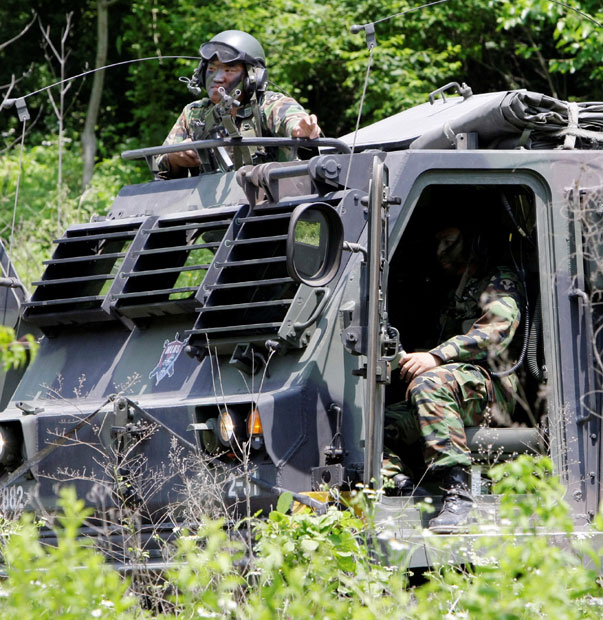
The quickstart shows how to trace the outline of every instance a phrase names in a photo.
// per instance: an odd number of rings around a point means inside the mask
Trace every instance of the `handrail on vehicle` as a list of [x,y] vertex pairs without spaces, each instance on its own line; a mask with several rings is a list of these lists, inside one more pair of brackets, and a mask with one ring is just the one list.
[[341,140],[334,138],[319,138],[315,139],[297,138],[263,137],[253,137],[251,138],[224,138],[200,140],[169,145],[165,145],[124,151],[120,156],[125,160],[133,160],[147,158],[167,153],[179,152],[192,149],[199,150],[221,147],[235,147],[255,146],[278,147],[305,147],[309,148],[332,147],[338,152],[344,154],[351,153],[351,147]]

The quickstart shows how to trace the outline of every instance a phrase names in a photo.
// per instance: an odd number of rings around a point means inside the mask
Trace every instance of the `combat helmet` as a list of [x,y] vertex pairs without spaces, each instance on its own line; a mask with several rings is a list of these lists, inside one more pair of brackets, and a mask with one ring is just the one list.
[[205,76],[208,62],[216,57],[220,62],[228,63],[241,62],[245,64],[247,75],[243,84],[243,90],[247,98],[251,97],[254,93],[260,94],[265,91],[268,78],[265,53],[261,44],[251,35],[245,32],[237,30],[226,30],[216,35],[209,41],[200,46],[199,52],[202,58],[199,68],[198,82],[205,87]]

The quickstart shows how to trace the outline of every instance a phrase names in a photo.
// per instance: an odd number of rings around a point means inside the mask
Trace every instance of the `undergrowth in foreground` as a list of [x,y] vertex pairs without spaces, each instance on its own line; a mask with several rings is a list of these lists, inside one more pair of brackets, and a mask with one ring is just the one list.
[[[37,540],[37,527],[27,514],[6,533],[2,551],[7,577],[0,585],[0,618],[26,620],[36,618],[225,618],[262,620],[288,618],[371,619],[375,618],[426,619],[478,618],[533,619],[600,618],[603,607],[600,575],[601,556],[586,535],[576,536],[562,486],[551,473],[551,461],[522,456],[515,461],[497,466],[490,473],[496,482],[494,492],[501,494],[500,525],[472,546],[424,532],[424,543],[443,561],[432,566],[421,585],[409,588],[404,540],[390,546],[398,551],[385,554],[377,539],[384,541],[367,515],[371,499],[359,492],[354,506],[344,511],[332,507],[322,516],[307,512],[290,512],[291,500],[285,495],[267,519],[248,522],[255,530],[255,544],[250,554],[241,542],[228,535],[221,520],[204,520],[198,531],[182,534],[174,551],[175,567],[166,573],[165,612],[152,615],[142,600],[132,595],[128,580],[104,562],[102,556],[77,537],[78,528],[88,513],[71,488],[63,491],[60,502],[62,514],[57,523],[58,547],[43,547]],[[603,514],[597,515],[590,534],[603,530]],[[480,531],[489,533],[484,523]]]

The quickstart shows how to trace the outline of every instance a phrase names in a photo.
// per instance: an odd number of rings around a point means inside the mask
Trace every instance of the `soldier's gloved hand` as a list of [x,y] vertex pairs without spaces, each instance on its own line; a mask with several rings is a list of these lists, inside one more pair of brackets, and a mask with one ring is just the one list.
[[299,138],[307,138],[314,139],[319,137],[321,130],[318,124],[316,115],[312,114],[305,117],[301,118],[297,125],[292,129],[292,137]]
[[[189,150],[176,152],[168,154],[168,160],[173,171],[176,171],[181,168],[187,168],[198,167],[200,166],[200,162],[198,154],[196,150],[191,149]],[[183,141],[183,143],[192,141],[189,137]]]

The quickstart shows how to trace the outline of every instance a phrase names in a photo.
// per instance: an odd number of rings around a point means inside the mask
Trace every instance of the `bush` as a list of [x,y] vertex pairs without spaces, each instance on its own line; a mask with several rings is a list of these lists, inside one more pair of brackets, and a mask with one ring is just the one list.
[[42,545],[38,539],[38,529],[30,515],[23,516],[16,532],[12,534],[3,550],[3,559],[6,566],[7,576],[1,587],[3,599],[0,615],[3,620],[38,620],[46,618],[55,618],[79,620],[83,618],[134,618],[127,612],[137,602],[127,594],[128,584],[119,573],[106,565],[101,555],[77,539],[78,530],[87,514],[83,501],[77,499],[73,489],[64,489],[61,493],[60,505],[63,515],[59,517],[58,544],[56,548]]
[[[439,618],[522,619],[545,618],[549,619],[600,618],[602,609],[601,586],[597,581],[601,566],[601,557],[583,538],[575,533],[568,506],[563,499],[565,490],[557,478],[552,475],[552,464],[548,458],[535,459],[523,454],[514,461],[495,466],[490,473],[495,482],[493,492],[500,495],[500,527],[478,539],[469,555],[470,560],[461,567],[446,565],[430,573],[428,583],[416,590],[416,618]],[[603,516],[599,515],[594,528],[601,530]]]
[[[197,533],[184,533],[176,543],[174,568],[166,573],[166,612],[153,615],[158,618],[223,618],[263,620],[286,618],[372,619],[383,618],[434,620],[458,618],[501,619],[597,619],[601,617],[600,553],[594,551],[587,538],[575,536],[560,482],[552,476],[550,460],[520,456],[516,461],[494,467],[495,493],[500,493],[501,523],[490,533],[483,523],[470,550],[467,537],[445,537],[423,532],[425,546],[457,558],[433,567],[421,585],[409,589],[404,562],[389,564],[379,550],[364,493],[351,509],[341,510],[332,507],[322,516],[304,509],[290,514],[291,496],[284,495],[266,520],[251,519],[241,525],[254,527],[255,541],[252,551],[227,532],[223,520],[205,520]],[[77,539],[77,531],[87,513],[73,491],[63,491],[60,502],[62,510],[57,549],[41,547],[31,517],[23,517],[10,534],[4,552],[7,576],[2,586],[4,601],[1,618],[146,618],[143,601],[128,594],[129,581],[105,564],[102,557]],[[598,515],[594,530],[602,531],[603,515]]]

